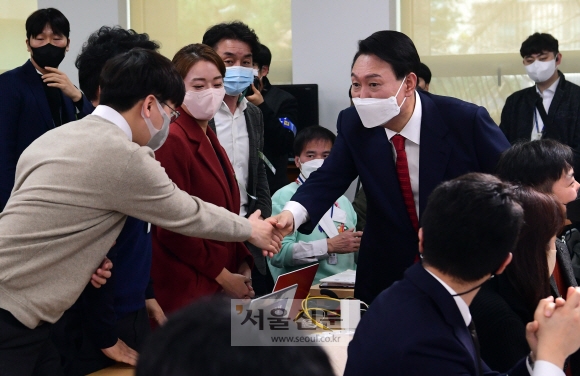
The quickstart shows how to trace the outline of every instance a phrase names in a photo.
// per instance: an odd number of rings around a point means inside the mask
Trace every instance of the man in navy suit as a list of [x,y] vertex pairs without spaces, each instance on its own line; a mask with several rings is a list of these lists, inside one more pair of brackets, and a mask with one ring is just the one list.
[[69,49],[70,41],[69,37],[70,27],[68,20],[61,12],[54,8],[38,9],[29,16],[26,22],[27,48],[31,55],[30,59],[22,66],[0,75],[0,212],[4,209],[14,184],[16,164],[22,152],[35,140],[46,132],[68,122],[76,120],[92,112],[93,108],[88,99],[75,87],[64,73],[57,69]]
[[[472,173],[442,184],[432,193],[422,218],[422,227],[418,234],[422,263],[417,263],[406,271],[403,279],[381,293],[363,317],[349,346],[345,376],[386,374],[394,376],[433,375],[495,375],[480,358],[478,340],[468,307],[483,283],[504,270],[511,260],[511,253],[523,222],[523,211],[513,195],[513,188],[491,175]],[[567,303],[560,299],[554,304],[552,296],[540,301],[534,317],[535,321],[527,325],[526,334],[531,350],[530,355],[519,362],[509,371],[509,375],[564,375],[562,369],[565,359],[580,346],[580,290],[570,287]]]
[[359,175],[368,200],[367,221],[360,248],[355,293],[356,297],[369,303],[384,289],[403,277],[404,271],[418,259],[417,239],[418,221],[425,207],[429,195],[439,183],[469,172],[492,172],[501,152],[509,147],[509,143],[484,108],[452,98],[433,95],[423,91],[416,91],[417,79],[415,72],[420,62],[418,54],[412,41],[404,34],[394,31],[380,31],[359,42],[359,49],[354,58],[351,75],[352,83],[351,91],[355,108],[349,108],[340,112],[337,125],[338,135],[332,152],[323,165],[297,192],[276,219],[279,227],[289,232],[296,226],[300,232],[310,233],[327,210]]

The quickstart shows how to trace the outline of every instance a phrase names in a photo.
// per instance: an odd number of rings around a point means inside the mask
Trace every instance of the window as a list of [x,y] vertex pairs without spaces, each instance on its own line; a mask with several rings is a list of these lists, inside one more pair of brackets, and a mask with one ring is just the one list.
[[21,0],[17,1],[11,0],[0,0],[0,9],[3,9],[0,13],[0,51],[4,51],[0,55],[0,73],[13,69],[24,64],[30,55],[27,51],[25,43],[26,37],[25,22],[29,15],[38,9],[37,0]]
[[513,92],[534,85],[524,71],[519,50],[523,41],[534,32],[551,33],[559,42],[559,49],[563,56],[562,63],[559,68],[570,82],[580,83],[580,7],[580,2],[573,0],[400,0],[400,30],[412,38],[419,52],[422,61],[429,66],[433,74],[430,91],[436,94],[452,96],[486,107],[495,121],[499,123],[501,112],[506,98]]
[[161,53],[171,59],[180,48],[191,43],[201,43],[202,37],[206,30],[211,26],[218,23],[239,20],[245,23],[256,32],[261,42],[270,48],[273,56],[269,78],[273,84],[292,83],[292,67],[291,0],[239,0],[235,2],[228,0],[131,0],[130,19],[130,27],[139,32],[145,32],[149,34],[150,38],[161,43]]

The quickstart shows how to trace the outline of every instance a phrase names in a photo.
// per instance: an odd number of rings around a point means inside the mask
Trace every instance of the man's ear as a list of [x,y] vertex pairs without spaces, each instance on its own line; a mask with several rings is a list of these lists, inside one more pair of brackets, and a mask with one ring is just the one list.
[[560,65],[562,60],[562,54],[560,53],[558,53],[555,58],[556,60],[556,66]]
[[419,253],[421,253],[422,254],[424,250],[423,241],[424,243],[423,232],[422,228],[420,228],[418,232],[419,248]]
[[155,104],[155,96],[151,94],[144,99],[144,100],[142,104],[142,110],[144,114],[145,117],[150,118],[151,116],[151,108],[156,105]]
[[510,252],[506,258],[500,266],[495,273],[497,275],[502,274],[506,268],[512,260],[513,256],[511,252]]
[[300,164],[300,158],[299,156],[295,156],[295,159],[294,159],[296,167],[300,169],[301,165]]
[[25,42],[27,47],[27,51],[30,52],[32,52],[29,42],[29,39],[26,39]]
[[405,95],[407,97],[413,95],[417,85],[418,81],[418,79],[415,73],[411,72],[407,75],[407,77],[404,85]]
[[262,77],[266,77],[268,75],[269,71],[269,66],[267,65],[263,65],[261,71]]
[[68,52],[70,48],[70,40],[71,39],[67,38],[67,41],[66,50],[64,51]]

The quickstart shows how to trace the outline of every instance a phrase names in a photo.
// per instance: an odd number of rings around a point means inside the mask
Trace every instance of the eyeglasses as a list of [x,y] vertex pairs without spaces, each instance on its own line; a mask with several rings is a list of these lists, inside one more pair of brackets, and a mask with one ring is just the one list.
[[170,106],[163,102],[161,104],[166,106],[171,110],[170,117],[170,121],[171,123],[175,122],[180,115],[180,112],[174,109]]

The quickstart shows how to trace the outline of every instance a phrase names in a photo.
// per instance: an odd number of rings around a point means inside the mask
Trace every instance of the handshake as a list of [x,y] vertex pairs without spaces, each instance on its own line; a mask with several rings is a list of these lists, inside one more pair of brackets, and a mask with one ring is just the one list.
[[580,347],[580,288],[569,287],[566,301],[560,297],[555,300],[551,297],[541,300],[536,309],[534,316],[534,321],[527,324],[526,329],[526,337],[532,351],[530,357],[533,362],[537,360],[547,361],[562,368],[567,357],[578,350]]
[[279,214],[262,220],[260,210],[258,210],[248,217],[252,227],[252,232],[251,236],[248,240],[250,243],[262,249],[264,256],[274,257],[272,256],[281,250],[281,242],[284,237],[292,232],[294,228],[294,219],[292,213],[289,211],[283,211]]

